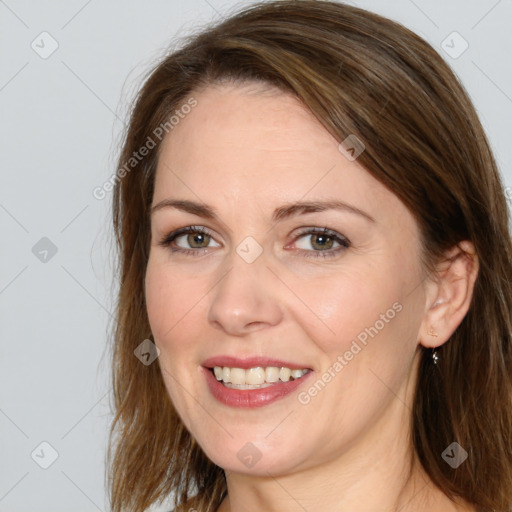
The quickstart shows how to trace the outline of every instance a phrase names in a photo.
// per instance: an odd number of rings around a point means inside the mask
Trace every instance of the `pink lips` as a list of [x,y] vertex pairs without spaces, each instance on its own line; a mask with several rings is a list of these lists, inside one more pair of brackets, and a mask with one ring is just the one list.
[[271,366],[278,367],[287,367],[291,369],[311,369],[306,365],[302,365],[290,362],[264,357],[253,357],[242,359],[230,356],[218,356],[207,359],[203,363],[203,367],[212,368],[215,366],[224,367],[233,367],[246,369],[254,367],[267,367]]
[[214,366],[225,367],[234,367],[246,369],[259,366],[264,367],[270,366],[281,367],[287,367],[291,369],[304,369],[309,367],[270,358],[256,357],[245,359],[240,359],[229,356],[221,356],[210,358],[203,362],[203,366],[201,369],[205,377],[209,389],[214,398],[223,404],[234,407],[250,408],[261,407],[272,403],[287,396],[299,386],[301,386],[314,372],[310,371],[300,378],[292,381],[276,383],[264,388],[248,390],[243,390],[226,387],[222,382],[218,381],[211,370]]

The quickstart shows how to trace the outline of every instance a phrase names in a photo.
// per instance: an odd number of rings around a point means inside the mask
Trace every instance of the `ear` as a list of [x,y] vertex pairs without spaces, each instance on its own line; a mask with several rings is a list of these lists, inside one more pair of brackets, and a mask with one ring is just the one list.
[[479,263],[473,244],[468,241],[463,241],[448,252],[445,259],[438,267],[435,278],[427,283],[425,313],[418,335],[420,344],[428,348],[435,348],[445,343],[450,337],[462,321],[470,307],[474,286],[478,273]]

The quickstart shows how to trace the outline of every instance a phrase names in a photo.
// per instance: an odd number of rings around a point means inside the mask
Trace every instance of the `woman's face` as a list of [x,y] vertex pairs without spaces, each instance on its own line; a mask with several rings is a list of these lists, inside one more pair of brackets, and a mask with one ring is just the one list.
[[[194,96],[198,103],[165,138],[156,175],[151,224],[152,240],[146,278],[147,308],[153,336],[160,353],[158,360],[170,397],[184,424],[212,461],[227,470],[241,473],[278,475],[303,469],[343,456],[359,442],[390,428],[407,431],[417,359],[418,335],[425,311],[425,283],[419,257],[419,235],[415,220],[398,198],[370,175],[350,153],[340,151],[338,143],[295,98],[281,92],[260,91],[246,86],[211,86]],[[326,203],[335,201],[347,206],[290,208],[296,203]],[[171,233],[190,226],[200,227],[204,232],[180,234],[169,243]],[[286,382],[289,369],[309,370],[302,377]],[[235,389],[234,383],[263,382],[258,389]],[[226,386],[213,372],[233,381]],[[170,201],[188,202],[173,206]]]

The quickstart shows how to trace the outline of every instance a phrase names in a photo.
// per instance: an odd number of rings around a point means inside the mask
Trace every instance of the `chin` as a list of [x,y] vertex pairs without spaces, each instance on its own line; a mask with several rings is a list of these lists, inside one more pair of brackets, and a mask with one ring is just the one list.
[[260,476],[264,476],[290,473],[305,461],[311,461],[314,450],[308,452],[308,448],[304,443],[304,436],[299,434],[297,438],[283,430],[280,437],[271,439],[268,434],[277,426],[274,420],[266,429],[261,425],[257,428],[243,430],[239,428],[237,432],[230,431],[232,437],[221,429],[222,433],[217,437],[212,437],[211,431],[205,432],[192,432],[192,434],[210,460],[226,471]]

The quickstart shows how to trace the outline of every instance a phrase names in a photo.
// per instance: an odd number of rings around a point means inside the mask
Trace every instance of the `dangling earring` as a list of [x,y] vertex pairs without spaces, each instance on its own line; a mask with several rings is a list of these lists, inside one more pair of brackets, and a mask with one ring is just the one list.
[[[433,348],[432,351],[431,355],[433,363],[433,364],[437,365],[439,360],[439,357],[437,353],[436,348]],[[434,331],[432,327],[431,327],[428,332],[427,334],[434,337],[438,337],[439,335],[438,333]]]

